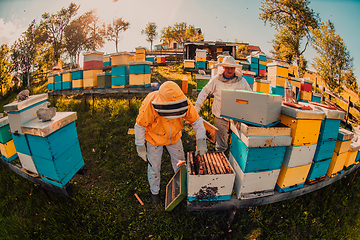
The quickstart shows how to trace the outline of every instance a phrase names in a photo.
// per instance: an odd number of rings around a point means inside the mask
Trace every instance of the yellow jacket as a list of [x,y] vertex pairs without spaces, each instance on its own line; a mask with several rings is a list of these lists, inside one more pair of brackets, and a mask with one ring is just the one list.
[[200,118],[192,103],[187,99],[188,104],[188,108],[186,112],[185,116],[178,118],[170,119],[160,116],[158,112],[154,108],[152,103],[159,91],[154,91],[156,92],[149,93],[143,102],[139,110],[139,114],[135,122],[140,126],[145,127],[145,140],[150,143],[158,146],[171,145],[175,143],[180,139],[182,135],[181,131],[183,127],[182,120],[183,119],[187,120],[189,124],[193,124],[196,120]]

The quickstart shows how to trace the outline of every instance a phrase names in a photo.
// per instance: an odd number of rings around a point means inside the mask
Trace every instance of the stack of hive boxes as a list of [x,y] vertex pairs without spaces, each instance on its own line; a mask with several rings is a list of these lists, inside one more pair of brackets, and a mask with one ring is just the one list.
[[72,73],[72,89],[74,90],[83,89],[83,70],[81,69],[75,69]]
[[267,62],[266,64],[267,59],[266,55],[262,53],[260,53],[258,54],[259,60],[259,65],[258,70],[259,68],[258,72],[259,71],[258,75],[261,77],[266,77],[267,73]]
[[111,88],[111,72],[101,72],[96,74],[97,80],[97,88],[102,89],[107,88]]
[[103,53],[101,52],[87,52],[89,53],[84,53],[84,58],[83,79],[83,87],[84,89],[91,88],[97,88],[97,78],[96,74],[102,72],[103,68]]
[[340,121],[344,118],[344,112],[340,111],[328,106],[324,105],[312,105],[306,104],[325,113],[325,117],[322,121],[317,145],[311,168],[307,177],[307,183],[312,184],[325,179],[326,174],[328,169],[334,152],[340,125]]
[[347,157],[345,161],[344,167],[345,169],[349,169],[355,165],[356,163],[357,165],[356,158],[360,148],[360,143],[358,142],[351,141],[350,148],[348,152]]
[[211,70],[214,65],[217,64],[217,61],[208,61],[207,68],[209,70]]
[[211,75],[206,75],[196,74],[196,88],[197,92],[200,92],[204,86],[208,83],[211,78]]
[[16,158],[18,156],[15,147],[10,130],[10,124],[9,126],[8,116],[0,118],[0,146],[1,156],[5,161],[10,162]]
[[234,189],[238,198],[242,199],[260,197],[273,194],[287,146],[291,144],[290,128],[280,123],[274,126],[266,128],[233,121],[231,121],[231,127],[232,133],[229,160],[235,172],[235,178]]
[[201,69],[206,69],[206,50],[198,49],[196,49],[196,68]]
[[57,112],[51,121],[42,122],[37,118],[33,119],[22,124],[21,128],[23,133],[25,134],[32,157],[37,170],[43,180],[59,187],[64,187],[69,181],[84,165],[82,154],[80,148],[75,124],[76,116],[76,112]]
[[194,69],[195,67],[195,60],[187,59],[188,60],[184,60],[184,68],[187,69]]
[[156,56],[156,63],[159,64],[165,64],[165,55],[158,55],[160,56]]
[[348,153],[350,149],[351,144],[351,140],[355,134],[350,131],[347,130],[340,127],[338,132],[337,139],[334,152],[327,172],[327,176],[331,177],[335,177],[337,175],[342,173],[344,168]]
[[151,83],[151,62],[143,61],[134,61],[128,63],[129,71],[129,86],[132,88],[145,87],[149,87]]
[[148,61],[152,63],[153,65],[155,63],[156,59],[156,57],[154,56],[146,56],[146,61]]
[[257,56],[251,56],[251,55],[247,57],[247,60],[250,65],[250,70],[251,72],[255,72],[255,75],[259,75],[259,57]]
[[258,79],[255,79],[253,90],[258,92],[269,93],[270,85],[270,81],[268,80],[260,79],[256,78]]
[[136,48],[135,59],[135,61],[146,61],[146,52],[145,48],[139,47],[140,48]]
[[111,87],[114,88],[121,88],[128,87],[129,83],[129,79],[128,66],[129,62],[132,62],[132,57],[135,55],[125,52],[120,52],[112,55],[111,70]]
[[311,101],[312,99],[312,83],[313,82],[309,81],[302,80],[301,85],[300,97],[300,101],[305,102]]
[[54,88],[55,82],[54,84],[55,80],[55,77],[56,73],[51,73],[53,74],[48,74],[48,90],[49,92],[54,91],[55,87]]
[[70,70],[66,70],[61,73],[62,75],[62,90],[68,90],[72,89],[72,71]]
[[271,90],[272,93],[284,96],[284,89],[285,83],[288,78],[288,67],[276,62],[273,63],[269,63],[267,64],[268,74],[267,79],[270,80]]
[[303,187],[309,172],[316,149],[322,121],[325,117],[325,113],[323,111],[315,110],[311,108],[306,109],[283,105],[281,111],[281,123],[291,128],[291,134],[292,140],[291,145],[287,149],[276,186],[276,189],[280,192],[288,192]]
[[103,65],[101,66],[106,67],[110,67],[111,65],[111,55],[104,55],[103,58]]
[[5,112],[8,114],[8,118],[12,137],[20,161],[23,168],[29,172],[36,174],[38,174],[38,172],[34,162],[28,142],[27,138],[21,127],[25,123],[34,119],[37,118],[36,111],[41,108],[46,108],[48,105],[47,99],[48,95],[46,94],[40,94],[38,95],[34,95],[23,101],[18,102],[18,101],[8,104],[3,107]]
[[58,73],[54,75],[54,91],[61,91],[62,89],[62,76],[60,72],[58,72]]
[[248,83],[249,84],[251,88],[253,88],[255,76],[257,74],[254,72],[243,70],[242,71],[242,75]]

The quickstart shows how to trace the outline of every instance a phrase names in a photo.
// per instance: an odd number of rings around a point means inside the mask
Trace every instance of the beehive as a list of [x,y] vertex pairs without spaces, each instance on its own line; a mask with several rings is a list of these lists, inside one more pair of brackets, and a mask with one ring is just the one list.
[[287,192],[292,191],[296,189],[302,188],[304,185],[310,169],[311,168],[311,164],[306,164],[308,165],[304,165],[296,167],[288,168],[283,165],[282,164],[280,172],[276,185],[276,190],[280,192]]
[[311,184],[324,180],[328,169],[331,161],[331,158],[327,158],[329,159],[318,160],[320,161],[313,162],[309,171],[306,182],[310,184]]
[[38,172],[43,180],[59,187],[64,187],[68,182],[84,165],[77,135],[75,122],[76,118],[76,112],[57,112],[52,121],[41,122],[36,119],[30,121],[23,124],[22,129],[26,135],[33,159]]
[[119,52],[111,55],[111,60],[112,58],[111,65],[112,66],[125,65],[132,61],[132,57],[135,55],[127,52]]
[[295,146],[288,146],[286,150],[284,158],[283,165],[288,168],[297,167],[299,166],[311,164],[314,156],[317,145],[318,144],[311,144],[313,145]]
[[291,77],[287,80],[289,80],[289,82],[291,85],[296,87],[300,89],[298,90],[301,90],[301,80],[299,78]]
[[84,56],[84,65],[83,69],[85,70],[102,68],[103,66],[103,52],[99,52],[95,51],[93,52],[88,52],[83,54]]
[[145,87],[145,88],[150,86],[151,82],[151,74],[129,74],[129,87],[132,88]]
[[206,75],[196,74],[196,89],[198,92],[202,90],[203,87],[205,87],[211,78],[211,75]]
[[83,79],[75,79],[77,80],[73,80],[72,83],[72,89],[76,90],[81,89],[83,89]]
[[15,146],[13,140],[10,140],[5,143],[0,143],[0,150],[2,158],[8,162],[10,162],[17,157],[17,152],[15,148]]
[[209,152],[202,156],[194,156],[194,152],[188,152],[187,157],[187,188],[188,196],[187,198],[189,202],[198,201],[219,201],[230,200],[235,177],[234,171],[223,152]]
[[351,142],[351,144],[345,161],[344,166],[346,168],[348,168],[355,164],[357,154],[360,148],[360,144],[357,142]]
[[0,118],[0,143],[4,143],[3,144],[13,139],[12,138],[10,131],[10,127],[9,123],[8,116]]
[[207,69],[211,70],[213,68],[211,67],[217,64],[217,61],[208,61]]
[[54,89],[55,91],[59,91],[62,90],[62,76],[59,72],[58,74],[55,74],[54,77]]
[[136,61],[146,61],[146,52],[145,48],[136,48],[135,62]]
[[81,69],[74,69],[72,73],[72,80],[76,80],[83,79],[83,70]]
[[53,91],[55,86],[54,87],[55,83],[54,85],[55,81],[55,74],[49,74],[48,77],[48,91]]
[[107,67],[111,66],[111,55],[104,55],[103,58],[103,67]]
[[257,79],[256,78],[254,85],[254,91],[266,93],[269,93],[270,83],[271,82],[267,80]]
[[102,69],[91,69],[89,70],[84,70],[83,73],[83,87],[84,89],[89,88],[97,88],[97,73],[101,73],[102,71]]
[[254,84],[255,74],[256,76],[255,72],[248,71],[244,71],[243,69],[242,74],[243,72],[243,78],[245,78],[245,80],[249,83],[247,84],[252,84],[250,85]]
[[277,76],[281,77],[288,78],[288,67],[275,62],[276,63],[268,63],[267,66],[268,72],[268,76]]
[[312,93],[312,97],[311,101],[314,102],[321,103],[322,95],[317,93]]
[[184,60],[184,68],[187,69],[194,69],[195,67],[195,60]]
[[111,73],[109,72],[101,72],[96,74],[97,78],[97,87],[101,89],[106,88],[110,88],[111,86]]
[[340,153],[334,152],[332,158],[327,172],[327,176],[332,177],[342,173],[343,171],[343,167],[344,167],[347,155],[347,152]]
[[155,63],[156,59],[156,57],[154,56],[146,56],[146,59],[144,60],[151,62],[152,64]]
[[165,56],[163,55],[159,56],[157,56],[156,59],[156,63],[161,64],[161,63],[165,63]]
[[248,91],[244,90],[222,90],[221,97],[222,97],[221,106],[221,117],[223,117],[251,124],[264,127],[268,127],[273,125],[280,121],[280,116],[282,99],[281,96],[265,93]]
[[72,72],[71,70],[67,70],[67,71],[62,72],[62,90],[67,90],[72,89]]
[[304,91],[300,91],[300,99],[304,101],[311,101],[312,99],[312,92]]

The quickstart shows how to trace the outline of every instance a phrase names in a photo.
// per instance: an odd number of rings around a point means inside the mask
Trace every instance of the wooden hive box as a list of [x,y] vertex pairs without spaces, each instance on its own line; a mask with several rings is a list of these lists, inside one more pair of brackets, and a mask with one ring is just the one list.
[[287,146],[290,146],[291,142],[290,132],[290,128],[280,124],[267,128],[260,127],[234,121],[231,121],[230,127],[232,131],[232,135],[230,148],[230,152],[237,162],[241,169],[244,173],[253,172],[259,172],[270,171],[280,169],[282,164]]
[[159,56],[156,57],[156,62],[159,63],[165,63],[165,56],[163,55]]
[[[229,163],[223,152],[216,153],[221,155],[224,160],[228,170],[226,173],[219,173],[213,172],[210,174],[199,174],[196,170],[192,169],[193,163],[193,152],[188,152],[187,155],[187,193],[188,191],[187,198],[188,202],[201,201],[223,201],[230,200],[234,184],[235,174],[233,169]],[[214,152],[209,152],[205,155],[209,156],[209,154],[214,154]]]
[[248,83],[249,84],[254,84],[255,74],[256,76],[255,72],[248,71],[244,71],[243,69],[242,74],[243,72],[243,78],[245,78],[245,79]]
[[351,142],[351,140],[341,141],[342,140],[337,140],[336,143],[335,147],[334,152],[341,154],[341,153],[348,152],[350,148]]
[[347,141],[352,139],[354,137],[354,133],[341,127],[340,126],[339,131],[337,136],[337,140],[343,141]]
[[254,83],[254,91],[266,93],[269,93],[270,87],[270,81],[266,80],[258,79],[256,79]]
[[132,61],[133,56],[135,55],[127,52],[119,52],[111,55],[111,60],[112,58],[111,65],[112,66],[125,65],[129,63],[129,62],[133,62]]
[[300,99],[306,101],[311,101],[312,99],[312,92],[302,91],[300,91]]
[[268,75],[267,78],[267,80],[269,80],[272,86],[277,86],[284,87],[285,85],[285,83],[287,79],[286,77],[273,75]]
[[311,144],[313,145],[295,146],[288,146],[286,150],[284,158],[283,165],[288,168],[296,167],[304,165],[307,165],[312,163],[315,152],[317,145],[318,144]]
[[84,70],[83,73],[83,87],[84,89],[89,88],[97,88],[97,74],[102,72],[102,69],[93,69],[89,70]]
[[342,173],[343,171],[343,167],[344,167],[347,155],[348,152],[339,153],[335,152],[334,151],[332,158],[327,172],[327,176],[332,177]]
[[48,77],[48,91],[53,91],[55,86],[55,74],[49,74]]
[[184,60],[184,68],[187,69],[194,69],[195,67],[195,60]]
[[323,160],[331,158],[334,152],[336,143],[336,140],[332,140],[330,141],[326,141],[318,142],[313,161],[316,162],[323,161]]
[[137,61],[145,61],[146,59],[146,52],[145,48],[136,48],[136,52],[135,59]]
[[259,62],[259,57],[255,56],[248,56],[246,57],[248,62],[251,64],[257,64],[258,66]]
[[348,168],[355,164],[357,154],[360,148],[360,144],[357,142],[351,142],[350,148],[347,155],[344,166],[346,168]]
[[54,77],[54,91],[58,91],[62,90],[62,75],[60,74],[56,74]]
[[62,88],[63,90],[67,90],[72,89],[72,72],[71,70],[67,70],[62,73]]
[[196,68],[202,69],[206,69],[206,61],[196,61]]
[[268,71],[268,75],[274,76],[278,76],[288,78],[288,67],[275,62],[276,63],[268,63],[267,66]]
[[97,87],[101,89],[108,88],[112,87],[111,86],[111,73],[109,72],[101,72],[103,73],[99,73],[95,74],[97,75]]
[[129,87],[131,88],[148,87],[150,86],[151,82],[151,74],[129,74]]
[[290,76],[289,81],[291,85],[296,87],[299,88],[300,91],[301,87],[301,80],[299,78],[291,77]]
[[208,61],[207,68],[207,69],[211,70],[212,68],[213,65],[214,67],[217,63],[217,61]]
[[303,82],[305,81],[301,82],[301,91],[312,92],[312,84],[311,84],[307,82]]
[[269,127],[274,125],[280,121],[280,115],[281,109],[282,97],[278,95],[242,90],[222,90],[221,97],[222,97],[221,106],[221,117],[232,119],[246,123],[258,126],[265,127]]
[[4,143],[3,144],[13,139],[12,138],[10,131],[10,127],[9,123],[8,116],[0,118],[0,143]]
[[282,105],[281,110],[281,122],[287,126],[291,127],[292,145],[295,146],[308,145],[317,144],[321,126],[321,122],[325,117],[325,113],[321,111],[317,110],[306,110],[297,108],[292,106]]
[[235,172],[235,177],[234,188],[236,195],[238,199],[246,199],[262,197],[267,196],[274,194],[275,185],[280,171],[280,169],[268,171],[258,172],[254,172],[244,173],[235,159],[230,152],[229,161]]
[[[205,62],[206,60],[206,55],[207,51],[205,50],[200,49],[196,49],[195,54],[196,54],[196,58],[199,58],[197,57],[201,58],[205,58]],[[202,61],[204,61],[203,59]]]
[[17,153],[13,140],[9,140],[8,142],[4,143],[0,143],[0,150],[2,157],[5,161],[10,162],[17,157]]
[[83,89],[83,79],[75,79],[77,80],[73,80],[72,83],[72,89],[76,90],[81,89]]
[[111,74],[113,77],[116,76],[121,76],[128,75],[129,73],[129,65],[125,65],[121,66],[113,66],[111,69]]
[[22,130],[26,134],[29,145],[35,165],[43,180],[59,187],[64,187],[68,182],[84,165],[84,160],[83,160],[80,148],[75,124],[76,116],[76,112],[57,112],[51,121],[41,122],[35,119],[26,123],[22,126]]
[[89,62],[84,62],[83,70],[85,70],[98,69],[103,68],[103,61],[87,61]]
[[72,73],[72,80],[84,79],[83,78],[83,70],[81,69],[75,69]]
[[325,177],[331,161],[331,158],[327,158],[329,159],[325,159],[317,161],[312,163],[309,173],[307,177],[307,181],[306,182],[310,184],[318,182],[325,179]]
[[121,76],[112,76],[111,79],[111,87],[114,88],[124,88],[129,86],[129,75],[125,75]]
[[196,89],[199,93],[201,91],[203,87],[205,87],[211,78],[211,75],[204,75],[196,74]]
[[296,189],[302,188],[304,185],[310,169],[311,168],[311,164],[306,164],[308,165],[304,165],[296,167],[288,168],[283,165],[282,165],[276,185],[276,190],[279,192],[287,192],[292,191]]
[[18,133],[22,133],[21,129],[21,125],[26,122],[36,118],[36,113],[39,108],[46,108],[48,105],[47,99],[49,94],[45,93],[44,94],[32,95],[27,99],[23,101],[18,102],[18,101],[13,102],[4,106],[3,107],[4,111],[8,114],[8,118],[11,132],[13,133],[17,132]]
[[103,52],[92,51],[94,52],[87,52],[83,54],[84,58],[84,64],[85,62],[94,61],[99,61],[103,62],[103,58],[104,54]]
[[151,66],[150,68],[151,62],[143,61],[137,61],[135,62],[130,62],[129,65],[129,75],[132,74],[151,74]]
[[314,102],[321,103],[322,95],[323,94],[316,93],[312,93],[312,97],[311,101]]
[[154,56],[146,56],[146,59],[144,60],[151,62],[152,64],[155,63],[156,59],[156,57]]

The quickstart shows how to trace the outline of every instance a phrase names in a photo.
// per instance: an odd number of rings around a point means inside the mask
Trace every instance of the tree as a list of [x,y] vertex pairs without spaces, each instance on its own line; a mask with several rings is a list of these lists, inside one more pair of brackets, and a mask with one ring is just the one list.
[[66,27],[64,32],[65,48],[66,51],[69,55],[71,66],[74,66],[79,64],[79,56],[81,52],[85,48],[87,41],[85,27],[83,23],[83,16],[80,16],[80,17],[74,20]]
[[[310,28],[316,28],[320,19],[318,14],[308,7],[310,0],[264,0],[261,4],[259,18],[264,21],[265,25],[268,21],[271,26],[275,28],[278,33],[273,41],[273,47],[275,56],[289,62],[295,61],[298,67],[300,67],[300,58],[306,50],[312,39],[310,33]],[[306,41],[303,49],[300,50],[302,41],[305,37]]]
[[104,39],[105,33],[104,24],[102,24],[99,20],[99,18],[96,13],[96,10],[91,10],[84,14],[83,19],[83,23],[85,27],[85,30],[87,34],[87,39],[86,50],[94,51],[98,49],[99,48],[103,47],[104,43]]
[[351,69],[353,60],[350,56],[350,54],[345,45],[342,38],[337,34],[335,34],[335,28],[332,22],[329,19],[327,23],[321,23],[319,28],[310,29],[312,34],[313,34],[314,38],[312,45],[316,52],[317,52],[318,56],[313,59],[312,65],[315,69],[320,77],[324,80],[326,85],[331,89],[336,91],[341,92],[343,81],[342,74]]
[[120,33],[126,31],[130,26],[130,22],[127,22],[125,21],[121,18],[116,18],[115,20],[114,18],[112,24],[108,24],[105,31],[105,34],[108,41],[114,41],[115,43],[116,48],[116,52],[118,52],[118,44],[121,39],[120,38]]
[[172,41],[174,41],[178,43],[189,41],[203,41],[203,36],[201,32],[192,25],[188,26],[186,22],[182,22],[180,23],[176,23],[172,26],[170,26],[166,27],[161,30],[161,39],[164,43],[168,44]]
[[358,93],[358,86],[356,78],[352,69],[350,69],[346,71],[343,77],[344,78],[345,86],[349,89],[357,93]]
[[12,64],[10,62],[10,52],[9,48],[7,44],[2,44],[0,47],[0,77],[1,93],[2,97],[4,94],[4,90],[10,87],[11,79],[12,68]]
[[157,30],[156,32],[157,26],[155,23],[156,22],[149,22],[146,26],[141,32],[141,34],[145,34],[146,36],[146,41],[150,42],[151,46],[150,50],[152,50],[153,43],[156,38],[158,35]]
[[55,56],[53,57],[57,63],[60,58],[65,45],[63,43],[64,37],[64,33],[66,26],[71,22],[71,18],[75,16],[80,6],[78,6],[74,3],[70,3],[69,8],[63,8],[55,14],[50,14],[45,12],[42,16],[42,19],[40,24],[44,26],[48,35],[48,41],[53,47]]

